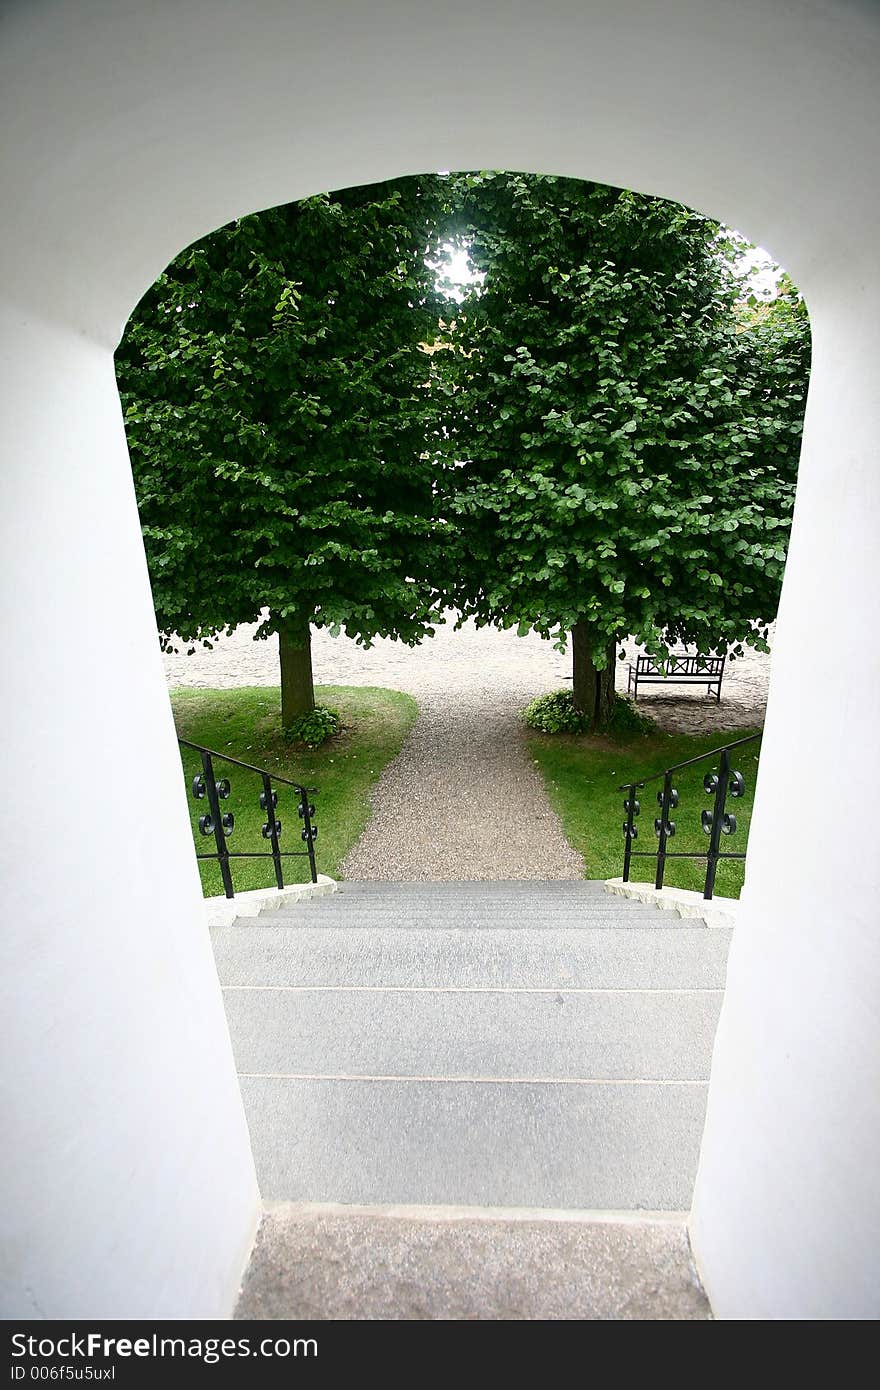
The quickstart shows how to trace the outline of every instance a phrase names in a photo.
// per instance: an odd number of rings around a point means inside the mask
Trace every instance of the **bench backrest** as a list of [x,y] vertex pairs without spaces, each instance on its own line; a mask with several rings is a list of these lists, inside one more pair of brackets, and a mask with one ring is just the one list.
[[692,655],[685,653],[671,653],[665,661],[648,655],[637,656],[637,673],[670,677],[677,674],[691,676],[702,674],[716,676],[723,674],[725,656]]

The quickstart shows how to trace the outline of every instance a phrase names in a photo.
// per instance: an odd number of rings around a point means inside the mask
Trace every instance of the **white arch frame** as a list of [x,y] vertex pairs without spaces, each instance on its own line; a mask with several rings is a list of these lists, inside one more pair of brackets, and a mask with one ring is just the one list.
[[880,209],[875,175],[880,109],[880,11],[863,0],[525,0],[369,0],[77,0],[10,0],[0,36],[4,221],[0,266],[3,632],[7,655],[0,701],[9,735],[0,846],[4,861],[3,1014],[17,1047],[8,1085],[16,1168],[5,1177],[11,1239],[2,1272],[8,1316],[223,1316],[230,1310],[260,1206],[216,979],[204,931],[112,364],[112,350],[138,297],[180,248],[232,217],[320,190],[434,168],[511,167],[591,178],[679,199],[738,227],[783,260],[807,296],[813,325],[814,361],[792,544],[781,610],[742,925],[732,951],[692,1223],[693,1245],[717,1315],[740,1317],[858,1317],[877,1312],[871,1277],[880,1224],[870,1153],[878,1132],[877,1037],[880,962],[877,870],[857,841],[867,787],[876,786],[877,645],[861,650],[877,610],[880,297],[873,239]]

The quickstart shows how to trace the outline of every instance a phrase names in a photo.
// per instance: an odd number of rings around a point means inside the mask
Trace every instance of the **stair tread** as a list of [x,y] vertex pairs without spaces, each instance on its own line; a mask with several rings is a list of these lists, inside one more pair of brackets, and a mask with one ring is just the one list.
[[690,1204],[704,1114],[708,1073],[732,932],[610,895],[594,880],[504,882],[342,884],[337,892],[211,930],[263,1197],[317,1202],[682,1210]]
[[680,924],[675,931],[659,931],[649,924],[631,928],[555,927],[514,932],[504,929],[335,927],[273,926],[260,917],[252,925],[213,928],[212,935],[219,976],[224,985],[438,987],[723,988],[730,932]]
[[705,1084],[587,1084],[285,1079],[242,1077],[241,1089],[250,1125],[260,1188],[265,1200],[518,1206],[618,1210],[687,1210],[690,1204],[706,1102]]
[[234,1054],[239,1072],[280,1075],[333,1075],[662,1080],[707,1080],[721,997],[718,991],[578,992],[547,991],[381,990],[237,990],[227,993],[226,1006]]
[[[415,930],[426,932],[455,929],[465,931],[502,930],[516,933],[567,928],[571,930],[621,930],[642,929],[649,924],[654,931],[681,930],[682,919],[671,913],[625,914],[592,917],[584,914],[566,915],[547,913],[543,920],[532,917],[527,920],[488,916],[484,914],[447,914],[440,920],[435,916],[420,917],[401,912],[389,912],[377,918],[348,914],[305,913],[295,909],[289,913],[261,914],[256,918],[239,918],[231,925],[246,932],[256,923],[284,929],[360,930]],[[709,934],[710,929],[701,923],[689,929]]]

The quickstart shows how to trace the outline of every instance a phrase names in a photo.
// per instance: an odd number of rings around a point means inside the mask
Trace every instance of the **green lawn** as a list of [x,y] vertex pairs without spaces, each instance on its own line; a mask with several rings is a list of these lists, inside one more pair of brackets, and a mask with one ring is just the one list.
[[[569,842],[583,856],[587,878],[621,877],[623,861],[624,794],[616,789],[623,782],[640,778],[754,732],[753,728],[694,736],[656,732],[611,739],[528,734],[528,745],[544,776],[550,800],[561,817]],[[703,777],[715,764],[708,761],[681,772],[674,781],[681,800],[673,816],[677,832],[668,845],[669,851],[707,851],[709,837],[701,830],[700,811],[712,807],[712,798],[703,790]],[[737,816],[737,833],[722,837],[721,850],[743,852],[746,848],[760,743],[732,755],[732,767],[742,773],[746,784],[745,796],[728,800],[727,809]],[[637,794],[641,805],[634,850],[657,851],[653,820],[660,813],[655,797],[663,782],[650,783]],[[706,861],[667,859],[665,885],[702,891]],[[719,864],[715,891],[720,896],[738,897],[744,880],[742,860]],[[656,862],[633,857],[630,878],[653,882]]]
[[[269,687],[228,690],[173,689],[170,696],[179,736],[316,788],[315,821],[319,829],[316,852],[318,871],[337,877],[343,857],[358,838],[368,820],[370,792],[382,770],[397,753],[417,717],[418,705],[410,696],[386,689],[325,686],[315,689],[318,702],[339,709],[343,723],[341,732],[315,751],[289,745],[282,738],[279,723],[279,690]],[[230,850],[256,851],[270,848],[260,832],[266,816],[259,806],[261,782],[257,774],[216,762],[215,773],[231,782],[231,795],[221,806],[235,814],[235,828],[229,839]],[[296,792],[279,785],[277,817],[282,823],[281,850],[303,850]],[[275,885],[272,860],[232,860],[233,879],[237,891]],[[198,850],[214,850],[213,836],[203,837],[198,830],[198,817],[207,810],[207,802],[189,797],[191,820]],[[200,866],[205,896],[223,893],[217,863],[203,862]],[[284,859],[286,883],[308,881],[308,859]],[[201,765],[198,753],[181,749],[188,790]]]

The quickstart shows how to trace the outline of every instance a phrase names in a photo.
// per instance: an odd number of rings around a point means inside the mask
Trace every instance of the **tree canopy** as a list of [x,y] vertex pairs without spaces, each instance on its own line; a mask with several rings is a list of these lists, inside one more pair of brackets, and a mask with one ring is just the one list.
[[[657,652],[684,642],[705,651],[763,641],[777,606],[793,499],[809,356],[809,332],[803,304],[789,281],[769,303],[750,295],[737,268],[742,244],[710,218],[664,200],[561,177],[489,173],[411,178],[324,195],[242,219],[205,238],[178,257],[138,306],[117,354],[117,368],[160,630],[165,640],[201,641],[269,612],[259,632],[279,632],[284,725],[313,706],[309,628],[322,625],[368,644],[379,634],[417,643],[445,604],[474,619],[572,643],[575,702],[591,723],[601,726],[611,712],[615,647],[629,633]],[[450,235],[467,247],[477,279],[458,304],[440,294],[435,269]]]
[[310,624],[340,630],[366,644],[379,634],[415,643],[430,624],[435,596],[432,556],[434,397],[426,389],[432,366],[423,346],[435,337],[440,300],[427,254],[435,248],[444,184],[434,176],[328,194],[240,219],[203,239],[176,258],[138,306],[117,353],[117,371],[160,632],[166,639],[205,640],[270,611],[260,633],[279,632],[285,725],[313,704],[309,641]]
[[514,174],[482,174],[460,178],[459,230],[479,278],[457,310],[443,364],[450,382],[445,507],[457,528],[449,600],[463,615],[564,640],[573,633],[575,704],[596,724],[608,716],[616,643],[630,633],[657,652],[682,641],[706,651],[747,640],[760,645],[777,606],[795,484],[809,346],[806,318],[793,303],[787,315],[743,308],[743,284],[734,267],[741,248],[718,224],[675,203],[572,179]]

